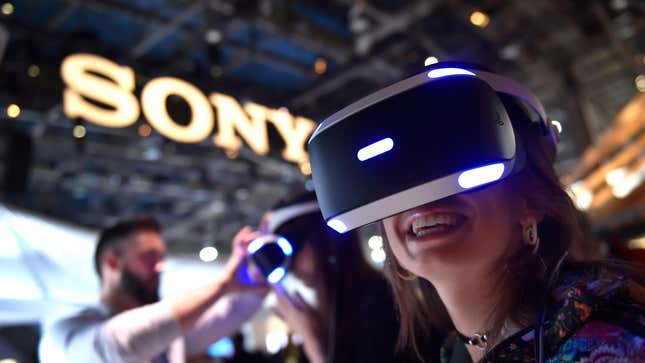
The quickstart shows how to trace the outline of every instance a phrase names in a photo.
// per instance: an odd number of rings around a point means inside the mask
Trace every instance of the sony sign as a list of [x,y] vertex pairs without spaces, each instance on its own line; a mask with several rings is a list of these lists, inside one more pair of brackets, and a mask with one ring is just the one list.
[[[166,77],[155,78],[146,83],[141,92],[141,107],[133,92],[135,88],[135,74],[132,68],[120,65],[100,56],[88,54],[74,54],[65,58],[61,66],[61,74],[66,86],[64,93],[64,113],[71,118],[80,118],[104,127],[122,128],[133,124],[138,120],[142,110],[146,119],[159,133],[175,141],[185,143],[195,143],[200,142],[211,136],[214,126],[214,107],[217,113],[217,131],[211,138],[215,145],[228,151],[237,152],[242,146],[242,139],[256,154],[265,155],[270,151],[267,130],[267,122],[271,122],[284,140],[286,145],[282,155],[285,160],[303,165],[308,164],[308,156],[305,150],[305,143],[317,124],[312,120],[291,115],[285,108],[273,109],[251,102],[240,105],[233,97],[219,93],[211,93],[208,97],[192,84],[178,78]],[[172,95],[180,97],[188,104],[191,111],[191,121],[186,125],[179,124],[171,118],[166,107],[166,99]],[[97,101],[111,108],[97,106],[86,99]]]

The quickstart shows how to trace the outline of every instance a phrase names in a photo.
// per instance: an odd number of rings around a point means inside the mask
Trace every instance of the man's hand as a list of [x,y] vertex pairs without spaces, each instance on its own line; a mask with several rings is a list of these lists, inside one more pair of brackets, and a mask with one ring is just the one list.
[[265,293],[269,291],[269,286],[263,279],[251,276],[248,270],[247,258],[248,252],[247,253],[248,244],[260,234],[252,232],[251,227],[244,227],[234,238],[232,244],[232,252],[225,266],[222,274],[217,276],[214,282],[206,287],[176,299],[173,303],[173,310],[184,332],[188,331],[202,314],[213,304],[223,296],[230,293],[253,291]]
[[248,264],[248,254],[247,250],[250,242],[262,235],[258,232],[254,232],[251,228],[247,226],[240,230],[233,239],[231,256],[227,262],[222,276],[226,292],[255,291],[261,291],[268,292],[269,287],[262,276]]

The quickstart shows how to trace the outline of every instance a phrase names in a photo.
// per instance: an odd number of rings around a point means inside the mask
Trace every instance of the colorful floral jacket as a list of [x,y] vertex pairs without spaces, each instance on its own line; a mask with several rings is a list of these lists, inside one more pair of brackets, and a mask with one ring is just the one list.
[[[556,308],[547,316],[544,332],[544,355],[546,363],[567,362],[594,363],[645,363],[645,287],[621,274],[599,266],[589,267],[584,268],[568,268],[563,271],[553,295]],[[534,327],[529,327],[516,333],[494,347],[485,357],[482,363],[507,362],[535,362],[535,350]],[[444,358],[441,363],[451,362]]]

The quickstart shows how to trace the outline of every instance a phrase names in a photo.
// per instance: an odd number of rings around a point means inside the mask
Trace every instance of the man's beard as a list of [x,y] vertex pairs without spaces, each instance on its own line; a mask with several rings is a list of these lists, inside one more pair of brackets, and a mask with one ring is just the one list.
[[143,281],[136,276],[126,267],[122,270],[120,282],[120,290],[138,302],[143,305],[154,303],[159,301],[158,289],[151,290]]

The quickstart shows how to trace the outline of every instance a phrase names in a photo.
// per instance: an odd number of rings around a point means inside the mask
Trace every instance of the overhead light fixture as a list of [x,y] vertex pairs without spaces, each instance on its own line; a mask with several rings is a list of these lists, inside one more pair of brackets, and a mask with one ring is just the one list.
[[575,205],[581,210],[588,210],[592,203],[593,199],[593,195],[591,191],[586,187],[582,181],[577,182],[572,184],[569,188]]
[[215,247],[211,246],[206,246],[200,250],[199,255],[200,259],[204,262],[212,262],[216,260],[218,256],[218,251]]
[[378,249],[383,247],[383,239],[381,236],[377,235],[372,235],[368,240],[368,246],[373,250]]
[[433,56],[430,56],[426,58],[424,62],[424,66],[427,66],[438,63],[439,62],[437,58]]
[[84,126],[80,125],[76,125],[73,129],[73,136],[76,138],[82,138],[86,136],[86,129]]
[[629,195],[641,185],[645,172],[645,171],[641,170],[636,172],[629,175],[624,178],[612,188],[612,193],[616,198],[621,199],[626,197]]
[[327,69],[327,63],[325,59],[321,57],[320,57],[316,59],[314,65],[314,70],[316,74],[321,75],[325,73]]
[[222,39],[222,35],[220,31],[215,29],[211,29],[206,32],[205,37],[206,42],[213,45],[219,43]]
[[635,79],[635,85],[639,92],[645,92],[645,75],[641,74],[639,74]]
[[265,340],[266,350],[271,354],[275,354],[288,345],[289,341],[289,336],[285,331],[276,329],[276,330],[271,331],[266,335]]
[[29,66],[27,72],[29,77],[34,78],[38,77],[40,73],[40,69],[39,66],[33,64]]
[[481,28],[485,27],[489,24],[490,20],[489,16],[483,12],[479,11],[474,11],[470,16],[470,20],[472,24]]
[[152,130],[150,126],[146,124],[143,124],[138,127],[138,134],[142,137],[147,137],[151,135]]
[[621,168],[614,169],[608,172],[606,175],[605,179],[607,184],[613,187],[617,185],[625,178],[626,174],[627,171],[625,167],[619,167]]
[[610,4],[611,4],[612,9],[616,11],[621,11],[625,10],[628,6],[628,4],[627,0],[612,0]]
[[514,43],[512,43],[505,46],[501,49],[499,53],[501,57],[502,58],[508,60],[515,60],[520,56],[521,52],[521,48],[518,44]]
[[14,5],[11,3],[4,3],[2,6],[1,10],[3,14],[8,16],[9,15],[13,14],[14,10]]
[[162,154],[159,148],[151,145],[145,148],[142,153],[144,159],[150,161],[155,161],[160,159]]
[[376,263],[382,263],[385,261],[386,257],[385,251],[381,248],[379,248],[371,251],[370,256],[372,260]]
[[7,107],[6,112],[8,117],[12,118],[16,118],[20,115],[21,111],[20,107],[18,105],[14,104],[11,104]]

